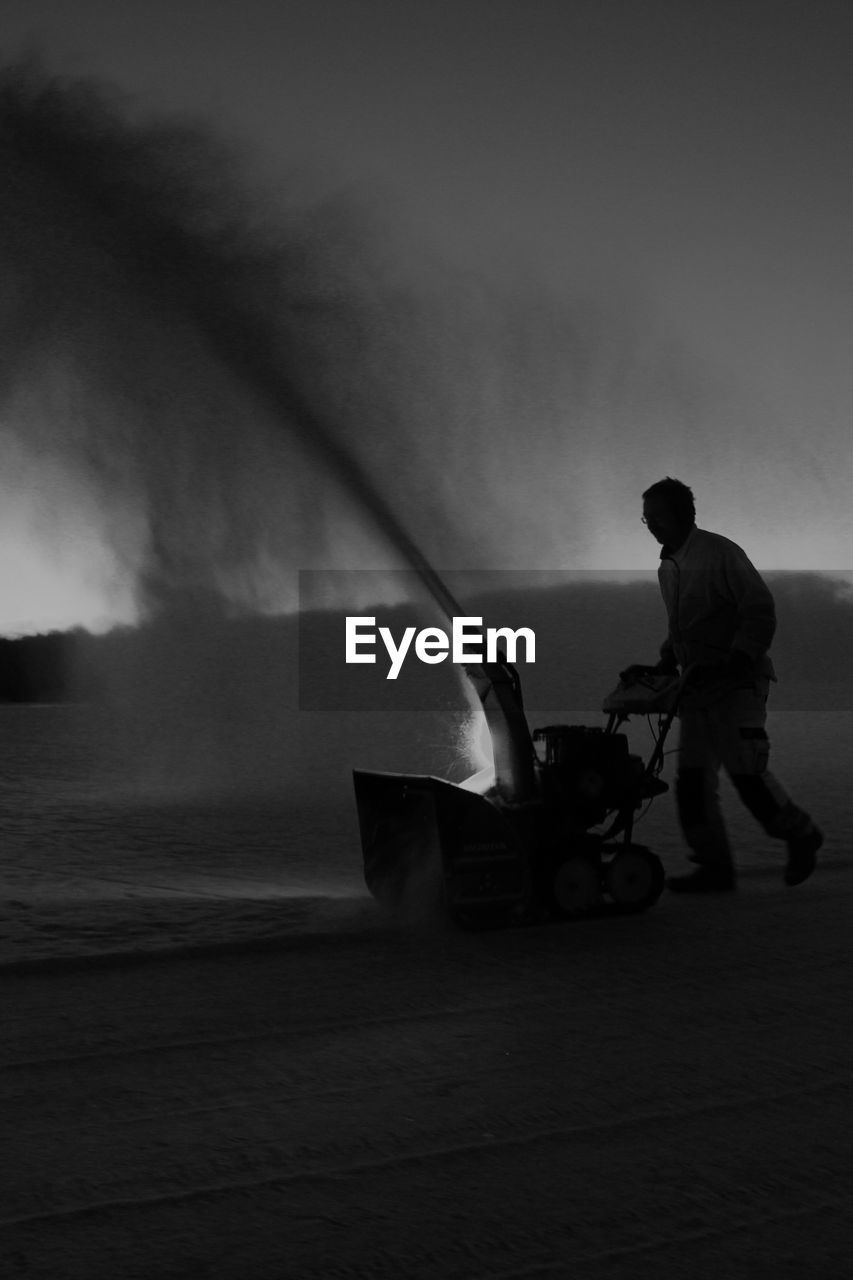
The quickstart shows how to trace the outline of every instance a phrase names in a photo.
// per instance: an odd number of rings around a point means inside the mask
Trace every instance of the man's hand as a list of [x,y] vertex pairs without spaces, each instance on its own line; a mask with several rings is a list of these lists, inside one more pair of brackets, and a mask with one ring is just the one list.
[[639,679],[664,675],[674,676],[678,675],[678,668],[667,662],[661,661],[656,664],[633,664],[618,673],[621,682],[628,684]]

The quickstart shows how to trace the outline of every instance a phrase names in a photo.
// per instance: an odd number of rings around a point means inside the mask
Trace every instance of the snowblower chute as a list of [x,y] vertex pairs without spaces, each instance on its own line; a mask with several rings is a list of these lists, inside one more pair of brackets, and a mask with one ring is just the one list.
[[[674,716],[679,683],[636,668],[603,703],[609,718],[604,728],[557,724],[529,731],[517,671],[505,662],[465,668],[482,704],[492,742],[495,771],[494,783],[483,794],[432,776],[353,771],[367,887],[378,900],[399,909],[444,908],[462,927],[492,927],[541,919],[582,917],[607,911],[638,912],[656,903],[664,883],[662,863],[648,848],[632,841],[635,810],[668,788],[659,778],[666,735]],[[617,729],[632,713],[660,714],[656,744],[648,763],[630,753],[627,737]]]

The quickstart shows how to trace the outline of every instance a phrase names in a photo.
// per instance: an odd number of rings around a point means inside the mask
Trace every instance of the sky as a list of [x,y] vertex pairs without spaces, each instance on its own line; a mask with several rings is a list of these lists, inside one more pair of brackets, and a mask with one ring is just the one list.
[[[428,405],[395,440],[397,472],[421,467],[433,494],[429,510],[403,485],[400,498],[431,558],[463,568],[467,557],[500,569],[654,569],[658,550],[639,525],[641,489],[664,474],[678,475],[696,492],[699,522],[739,541],[761,568],[849,569],[851,562],[853,252],[850,243],[853,185],[853,9],[846,3],[694,3],[524,0],[138,0],[0,0],[0,51],[6,60],[34,52],[52,74],[96,77],[125,91],[140,114],[198,118],[242,153],[274,220],[275,193],[298,190],[303,201],[331,196],[371,213],[383,246],[383,282],[423,295],[431,326],[415,369]],[[4,494],[0,564],[0,631],[107,623],[134,618],[134,583],[116,552],[98,495],[65,460],[33,454],[17,422],[6,422],[6,457],[26,452],[25,479]],[[452,404],[427,463],[430,422]],[[435,534],[443,502],[454,537]],[[394,466],[379,481],[393,487]]]

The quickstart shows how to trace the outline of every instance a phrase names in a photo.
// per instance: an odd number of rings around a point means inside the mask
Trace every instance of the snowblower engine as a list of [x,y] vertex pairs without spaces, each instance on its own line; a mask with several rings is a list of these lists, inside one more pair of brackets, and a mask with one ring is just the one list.
[[543,744],[539,759],[543,798],[575,815],[579,825],[585,829],[603,822],[609,812],[622,808],[631,798],[631,790],[643,773],[643,763],[640,757],[629,755],[627,738],[624,734],[606,733],[603,728],[571,725],[553,725],[534,730],[533,745]]

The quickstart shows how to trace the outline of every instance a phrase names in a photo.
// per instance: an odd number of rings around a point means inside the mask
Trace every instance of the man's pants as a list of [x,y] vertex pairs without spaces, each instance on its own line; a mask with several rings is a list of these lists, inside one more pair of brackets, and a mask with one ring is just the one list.
[[768,835],[787,841],[808,834],[813,826],[809,815],[794,805],[768,768],[770,746],[765,727],[769,681],[762,678],[731,691],[707,706],[691,706],[689,697],[679,713],[680,727],[676,797],[679,818],[692,860],[703,864],[732,864],[731,849],[720,809],[718,784],[720,767],[725,769],[744,803]]

